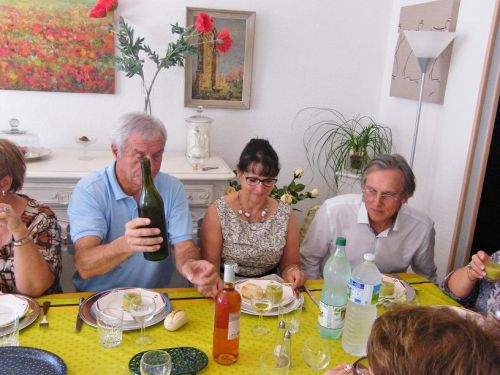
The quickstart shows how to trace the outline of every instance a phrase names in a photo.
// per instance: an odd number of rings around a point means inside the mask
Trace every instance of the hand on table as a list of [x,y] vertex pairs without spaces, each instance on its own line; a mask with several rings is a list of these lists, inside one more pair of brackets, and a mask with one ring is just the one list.
[[341,364],[325,372],[324,375],[346,375],[353,374],[352,367],[351,365],[347,364]]
[[298,269],[292,269],[287,273],[286,277],[287,281],[291,283],[293,288],[293,289],[297,289],[304,285],[305,279],[304,272],[303,272]]
[[218,290],[222,289],[222,281],[219,276],[219,275],[213,264],[205,260],[189,260],[182,266],[182,272],[187,279],[196,286],[199,292],[208,297],[213,297],[217,294]]

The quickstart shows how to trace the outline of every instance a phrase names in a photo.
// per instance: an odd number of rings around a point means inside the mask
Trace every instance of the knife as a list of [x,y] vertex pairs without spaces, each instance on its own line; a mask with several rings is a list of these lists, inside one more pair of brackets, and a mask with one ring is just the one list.
[[80,316],[80,309],[82,304],[85,299],[82,296],[79,301],[79,305],[77,317],[75,331],[77,333],[79,333],[81,329],[83,322],[82,318]]
[[314,296],[308,288],[304,285],[303,287],[306,292],[314,303],[318,306],[319,306],[319,303],[315,296]]

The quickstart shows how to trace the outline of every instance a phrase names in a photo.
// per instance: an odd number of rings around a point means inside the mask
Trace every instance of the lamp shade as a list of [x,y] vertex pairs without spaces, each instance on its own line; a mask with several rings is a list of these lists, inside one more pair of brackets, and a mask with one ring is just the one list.
[[437,58],[455,37],[455,32],[425,31],[413,31],[405,30],[404,34],[414,54],[418,58]]

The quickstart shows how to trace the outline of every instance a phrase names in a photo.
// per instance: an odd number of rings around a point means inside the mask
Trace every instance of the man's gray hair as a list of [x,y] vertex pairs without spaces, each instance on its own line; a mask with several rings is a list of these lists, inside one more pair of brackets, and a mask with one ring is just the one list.
[[147,140],[157,140],[160,136],[166,143],[167,137],[167,132],[165,127],[161,120],[151,115],[137,112],[138,113],[132,113],[126,114],[121,117],[116,125],[112,135],[112,144],[116,146],[120,154],[122,153],[124,145],[131,134],[137,133]]
[[404,177],[403,188],[403,193],[407,194],[409,198],[412,196],[416,188],[415,177],[412,170],[404,158],[398,154],[383,154],[375,157],[368,162],[363,171],[361,182],[361,187],[364,189],[366,183],[367,175],[376,170],[398,169],[402,172]]

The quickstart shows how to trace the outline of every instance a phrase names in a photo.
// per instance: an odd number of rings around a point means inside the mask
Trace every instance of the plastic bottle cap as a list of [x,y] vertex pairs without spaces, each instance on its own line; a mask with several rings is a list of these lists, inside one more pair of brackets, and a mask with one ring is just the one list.
[[336,240],[336,245],[343,246],[347,245],[346,244],[346,238],[342,237],[337,237]]
[[364,256],[364,260],[367,261],[373,262],[375,259],[375,255],[372,253],[365,253]]

